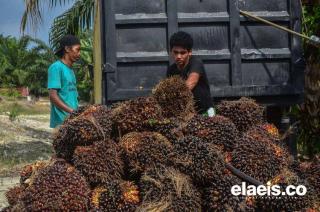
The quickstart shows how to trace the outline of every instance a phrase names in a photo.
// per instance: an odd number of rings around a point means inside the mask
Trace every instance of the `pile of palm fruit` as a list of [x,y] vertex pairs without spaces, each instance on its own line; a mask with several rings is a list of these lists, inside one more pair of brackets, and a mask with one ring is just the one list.
[[[20,184],[5,193],[10,205],[3,211],[178,211],[316,211],[320,206],[320,165],[318,160],[308,164],[299,163],[293,160],[280,138],[277,128],[264,120],[264,109],[252,99],[244,98],[234,101],[224,101],[217,105],[217,115],[213,117],[198,116],[194,111],[192,94],[185,85],[184,81],[176,76],[162,81],[152,91],[152,95],[138,98],[115,104],[111,108],[101,105],[92,105],[81,107],[67,118],[56,134],[53,143],[55,153],[50,161],[42,161],[26,166],[21,172]],[[227,164],[231,165],[240,172],[264,184],[295,185],[303,184],[307,186],[309,192],[304,196],[285,197],[278,199],[243,196],[233,196],[230,189],[234,185],[240,185],[244,180],[229,169]]]

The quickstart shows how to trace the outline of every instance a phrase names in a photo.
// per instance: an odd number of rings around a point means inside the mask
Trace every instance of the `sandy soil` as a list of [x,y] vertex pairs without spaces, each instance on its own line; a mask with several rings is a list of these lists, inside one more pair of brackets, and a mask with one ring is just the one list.
[[6,206],[7,202],[5,196],[5,192],[19,182],[19,172],[24,165],[32,163],[38,160],[45,160],[50,158],[52,154],[52,138],[53,130],[49,128],[49,113],[44,115],[24,115],[18,116],[16,121],[10,121],[7,115],[0,115],[0,209]]

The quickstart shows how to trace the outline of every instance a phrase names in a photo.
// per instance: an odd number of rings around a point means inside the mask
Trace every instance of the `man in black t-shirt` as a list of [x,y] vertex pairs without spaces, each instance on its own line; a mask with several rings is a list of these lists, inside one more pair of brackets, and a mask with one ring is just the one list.
[[179,31],[171,36],[170,41],[170,51],[175,63],[170,66],[167,71],[167,78],[176,75],[180,75],[186,82],[187,87],[192,91],[194,97],[195,103],[195,108],[199,114],[207,114],[211,116],[215,115],[212,105],[212,101],[211,97],[209,84],[205,70],[204,66],[201,60],[192,55],[193,39],[189,34],[185,32]]

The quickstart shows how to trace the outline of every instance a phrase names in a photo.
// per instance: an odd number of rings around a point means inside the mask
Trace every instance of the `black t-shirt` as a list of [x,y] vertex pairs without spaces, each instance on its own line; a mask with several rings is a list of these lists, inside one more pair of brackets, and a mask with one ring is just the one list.
[[195,103],[195,107],[198,113],[203,113],[207,111],[211,106],[212,108],[212,101],[211,97],[209,84],[207,76],[205,70],[204,66],[201,60],[193,56],[192,55],[188,64],[184,69],[180,71],[175,63],[170,66],[167,71],[167,77],[170,77],[176,75],[180,75],[185,81],[189,77],[190,73],[194,72],[199,74],[200,76],[199,80],[197,84],[193,89],[192,91],[194,98]]

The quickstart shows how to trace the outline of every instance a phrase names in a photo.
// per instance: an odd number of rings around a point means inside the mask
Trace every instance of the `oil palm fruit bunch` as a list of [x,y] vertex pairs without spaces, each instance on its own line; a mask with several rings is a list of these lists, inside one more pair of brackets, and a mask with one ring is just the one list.
[[263,183],[265,183],[280,173],[280,171],[283,167],[283,157],[277,155],[277,150],[271,146],[264,142],[258,142],[252,137],[245,134],[241,137],[240,137],[234,150],[231,157],[231,164],[236,168],[248,175]]
[[140,202],[139,191],[137,186],[133,182],[125,181],[110,181],[102,186],[98,187],[93,190],[91,200],[91,204],[94,210],[101,211],[113,211],[126,212],[135,211],[136,207]]
[[161,107],[163,111],[163,115],[167,118],[176,118],[180,119],[185,120],[192,118],[195,112],[194,105],[193,95],[186,85],[184,80],[180,76],[175,76],[163,80],[158,83],[152,91],[153,96]]
[[85,211],[89,209],[90,195],[90,189],[85,179],[77,170],[62,159],[54,159],[42,169],[32,178],[30,183],[21,197],[25,211]]
[[230,211],[238,212],[254,211],[253,205],[248,205],[245,196],[234,196],[231,192],[231,188],[235,185],[241,185],[241,180],[233,175],[226,175],[211,182],[208,187],[204,188],[203,195],[203,204],[206,211],[215,211],[219,212]]
[[100,105],[91,105],[79,115],[74,118],[67,121],[61,126],[55,136],[54,135],[53,146],[56,154],[59,158],[63,158],[70,162],[74,151],[77,146],[91,145],[95,141],[107,139],[111,137],[113,123],[111,117],[111,111],[106,106]]
[[9,189],[5,194],[5,196],[10,206],[14,206],[14,205],[18,204],[19,200],[20,200],[21,196],[24,192],[26,188],[26,186],[22,185],[19,185],[15,186]]
[[243,97],[238,100],[234,101],[222,101],[217,107],[217,112],[218,114],[226,117],[231,119],[236,126],[240,132],[244,132],[248,130],[251,126],[254,126],[260,124],[263,120],[263,116],[264,108],[259,105],[255,102],[255,100]]
[[86,177],[88,183],[94,186],[102,184],[112,180],[120,180],[123,173],[123,164],[120,152],[120,148],[114,141],[110,140],[106,140],[102,141],[99,141],[90,146],[79,146],[77,147],[73,156],[73,163],[77,170],[81,172],[82,175]]
[[68,122],[68,121],[73,119],[77,117],[87,109],[91,106],[89,105],[83,105],[85,106],[80,106],[75,110],[71,113],[69,115],[65,120],[64,122]]
[[37,172],[45,167],[48,163],[48,161],[36,161],[35,163],[24,166],[20,172],[20,183],[21,185],[25,185],[27,186],[30,182],[30,178],[32,178]]
[[71,126],[67,125],[68,126],[62,125],[59,129],[58,131],[54,132],[53,137],[53,146],[56,157],[63,158],[68,161],[71,161],[76,146],[78,146],[77,142],[72,138],[71,133],[69,134],[67,133],[69,127]]
[[[82,138],[83,139],[78,139],[78,142],[87,142],[94,141],[105,138],[109,138],[111,137],[113,122],[111,118],[111,110],[104,105],[88,105],[90,106],[85,106],[85,108],[79,115],[72,119],[66,120],[63,126],[72,124],[74,122],[78,123],[82,121],[89,121],[95,126],[90,126],[94,128],[90,130],[93,132],[97,130],[97,134],[91,133],[91,134],[87,132],[83,129],[82,128],[76,129],[78,128],[74,129],[80,131],[84,134],[83,135],[79,135],[75,134],[76,137]],[[82,143],[82,145],[86,145],[88,143]],[[74,138],[72,139],[76,139],[78,138]],[[78,133],[80,132],[75,132]]]
[[264,124],[260,125],[260,127],[267,131],[269,135],[273,136],[274,138],[279,140],[280,138],[280,134],[278,129],[274,124],[266,123],[262,123]]
[[162,112],[160,107],[157,103],[154,98],[150,97],[140,97],[135,99],[123,102],[119,104],[112,109],[112,116],[119,135],[120,137],[130,132],[139,131],[144,131],[144,127],[143,127],[145,123],[151,120],[162,120]]
[[201,115],[197,115],[187,122],[187,126],[183,130],[185,135],[190,135],[195,136],[200,138],[204,141],[208,143],[213,144],[226,151],[231,151],[234,147],[238,137],[239,133],[236,127],[230,119],[219,115],[212,117],[206,117]]
[[200,138],[193,136],[188,136],[178,140],[174,144],[174,151],[175,155],[173,159],[173,163],[176,168],[182,172],[190,176],[196,185],[204,185],[213,180],[220,177],[224,173],[225,169],[225,164],[223,156],[221,152],[216,148],[212,145],[206,143]]
[[201,211],[201,195],[197,190],[192,184],[191,179],[187,176],[172,168],[168,168],[162,165],[154,167],[148,168],[143,174],[140,181],[140,186],[142,203],[137,211],[170,211],[175,212],[186,211]]
[[[304,168],[305,166],[305,162],[303,162],[301,163],[300,161],[296,160],[294,160],[288,167],[289,170],[295,173],[301,178],[305,178],[304,175],[304,173],[307,171],[301,167],[303,166]],[[309,164],[309,163],[310,162],[306,163]]]
[[26,208],[21,200],[22,196],[24,195],[25,191],[30,185],[33,179],[39,171],[40,171],[47,166],[48,162],[49,161],[38,161],[34,163],[24,166],[20,172],[20,184],[14,187],[9,189],[5,194],[7,200],[9,204],[9,206],[5,209],[2,211],[26,211]]
[[171,143],[173,143],[180,138],[183,137],[182,127],[182,123],[176,119],[172,118],[171,119],[155,120],[148,120],[150,121],[146,122],[145,127],[148,131],[157,132],[161,134],[167,138]]
[[158,164],[163,164],[165,165],[170,163],[172,154],[173,147],[171,143],[162,135],[158,133],[154,132],[143,132],[139,133],[135,131],[124,136],[119,143],[124,153],[124,157],[126,158],[126,162],[129,166],[131,173],[136,173],[143,172],[147,167],[152,166]]
[[279,194],[281,195],[277,197],[273,196],[262,198],[264,197],[258,197],[256,200],[256,204],[258,211],[302,211],[312,206],[313,206],[314,200],[315,195],[312,187],[310,187],[308,183],[304,180],[300,178],[294,173],[287,169],[283,169],[280,174],[275,177],[269,181],[268,181],[267,185],[270,186],[276,185],[280,186],[282,192],[284,192],[287,186],[292,185],[296,186],[303,185],[307,187],[307,191],[306,195],[302,196],[296,194],[293,196]]
[[271,148],[274,149],[275,156],[279,159],[281,160],[281,164],[284,166],[291,166],[289,165],[293,163],[293,158],[289,153],[286,146],[281,144],[280,140],[277,138],[269,134],[264,128],[260,126],[256,126],[249,129],[245,134],[257,142],[262,142],[267,145]]
[[269,139],[267,140],[278,145],[281,145],[280,136],[277,132],[277,128],[273,128],[274,125],[268,124],[269,123],[264,123],[262,124],[257,125],[250,127],[247,131],[247,133],[259,134],[260,136],[266,138],[263,140]]
[[290,165],[290,170],[298,175],[301,179],[305,179],[314,192],[313,191],[315,201],[313,206],[311,206],[312,209],[306,211],[310,211],[312,212],[316,211],[320,211],[320,168],[319,159],[315,159],[311,161],[303,162],[294,161],[294,163]]
[[306,168],[304,174],[304,176],[312,187],[315,189],[316,196],[319,203],[319,208],[320,206],[320,161],[318,160],[313,160]]

